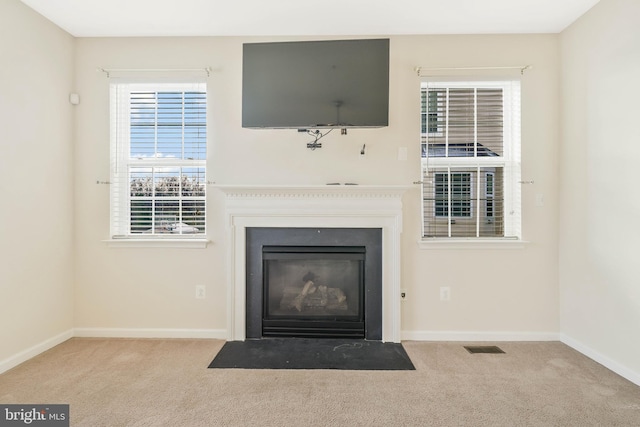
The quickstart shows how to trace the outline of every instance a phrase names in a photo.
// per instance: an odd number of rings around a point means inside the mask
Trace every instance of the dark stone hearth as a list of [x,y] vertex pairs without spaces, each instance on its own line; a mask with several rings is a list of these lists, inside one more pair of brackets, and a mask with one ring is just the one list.
[[227,342],[216,356],[208,368],[272,369],[329,369],[352,370],[416,370],[401,343],[385,343],[377,341],[334,339],[273,338],[267,339]]

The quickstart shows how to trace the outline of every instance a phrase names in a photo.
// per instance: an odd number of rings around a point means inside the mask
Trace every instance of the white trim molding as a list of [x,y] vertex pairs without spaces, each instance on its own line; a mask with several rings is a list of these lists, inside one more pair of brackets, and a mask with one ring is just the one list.
[[582,343],[564,334],[560,334],[560,341],[570,347],[586,356],[633,383],[640,386],[640,372],[636,372],[629,368],[604,355]]
[[121,239],[115,239],[103,240],[103,242],[107,244],[108,247],[117,248],[177,248],[200,249],[205,249],[210,242],[209,240],[200,238],[196,239],[189,238],[175,239],[177,238],[169,239],[162,238],[150,239],[143,239],[123,238]]
[[400,255],[402,224],[402,196],[411,186],[335,185],[313,186],[263,186],[217,185],[225,195],[225,204],[228,232],[228,332],[228,340],[243,341],[246,337],[246,229],[250,227],[337,228],[382,228],[383,281],[382,286],[382,340],[386,342],[400,342],[400,280],[401,276]]
[[227,334],[227,330],[205,329],[172,329],[150,328],[76,328],[74,331],[74,337],[87,338],[139,338],[184,339],[226,339]]
[[560,335],[555,332],[533,332],[525,331],[521,332],[501,331],[402,331],[402,341],[442,341],[465,342],[514,341],[532,341],[559,341]]
[[469,250],[500,250],[525,249],[529,242],[521,240],[498,238],[499,239],[463,238],[423,238],[418,241],[419,248],[425,250],[458,250],[462,249]]
[[68,330],[18,353],[4,360],[0,361],[0,374],[7,371],[52,348],[70,339],[74,336],[74,330]]

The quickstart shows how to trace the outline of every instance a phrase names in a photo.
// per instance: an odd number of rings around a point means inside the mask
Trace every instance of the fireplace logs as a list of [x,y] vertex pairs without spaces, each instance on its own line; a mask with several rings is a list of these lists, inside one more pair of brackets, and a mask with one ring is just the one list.
[[344,291],[338,288],[325,285],[318,285],[314,282],[315,274],[309,271],[303,278],[304,284],[302,288],[296,287],[285,287],[282,299],[280,305],[280,309],[294,308],[299,312],[306,310],[323,310],[326,312],[337,310],[348,311],[348,305]]

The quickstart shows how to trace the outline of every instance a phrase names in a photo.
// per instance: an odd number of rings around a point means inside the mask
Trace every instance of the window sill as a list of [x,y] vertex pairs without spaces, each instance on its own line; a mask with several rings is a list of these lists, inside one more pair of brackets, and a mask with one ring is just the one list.
[[441,250],[456,249],[454,250],[465,249],[524,249],[529,242],[521,240],[511,239],[493,239],[471,238],[424,238],[418,241],[418,245],[420,249],[431,250],[435,249]]
[[119,248],[178,248],[205,249],[210,242],[210,240],[204,238],[190,239],[149,239],[124,238],[120,239],[114,239],[104,240],[108,247]]

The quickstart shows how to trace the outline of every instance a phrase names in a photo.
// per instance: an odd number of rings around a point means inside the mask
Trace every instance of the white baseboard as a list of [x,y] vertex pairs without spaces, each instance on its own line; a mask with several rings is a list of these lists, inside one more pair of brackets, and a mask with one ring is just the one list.
[[134,328],[76,328],[74,331],[74,337],[93,338],[163,338],[168,339],[173,338],[206,339],[227,339],[228,334],[226,330],[208,329],[178,329]]
[[[469,342],[508,341],[560,341],[635,384],[640,386],[640,374],[600,353],[572,338],[563,334],[551,332],[468,332],[448,331],[401,331],[401,337],[402,341],[465,341]],[[210,329],[164,329],[142,328],[138,329],[122,328],[76,328],[62,333],[16,354],[0,362],[0,374],[1,374],[73,337],[112,338],[156,338],[227,339],[228,335],[226,330]]]
[[502,341],[559,341],[560,335],[554,332],[510,332],[490,331],[486,332],[468,331],[401,331],[401,339],[409,341],[454,341],[458,342],[462,341],[473,342]]
[[38,355],[64,342],[73,337],[74,330],[69,330],[33,346],[14,355],[4,360],[0,361],[0,374],[5,372]]
[[562,334],[560,336],[560,341],[570,347],[586,356],[633,383],[640,386],[640,373],[636,372],[629,368],[617,362],[576,340],[566,335]]

